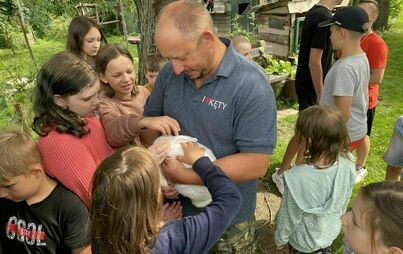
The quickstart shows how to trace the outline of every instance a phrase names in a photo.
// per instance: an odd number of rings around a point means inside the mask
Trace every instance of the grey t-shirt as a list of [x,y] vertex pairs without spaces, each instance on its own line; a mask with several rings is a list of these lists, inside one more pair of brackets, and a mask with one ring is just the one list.
[[362,139],[367,134],[367,127],[368,93],[368,89],[370,74],[369,64],[365,53],[342,58],[335,63],[326,76],[324,83],[324,89],[321,97],[320,104],[336,106],[335,101],[335,97],[339,96],[346,97],[352,97],[351,116],[347,123],[347,127],[348,133],[352,142]]
[[[250,153],[273,154],[276,143],[276,106],[274,94],[267,77],[261,69],[254,63],[237,54],[231,45],[229,39],[221,39],[228,47],[223,59],[216,73],[210,76],[198,90],[192,80],[184,74],[175,75],[170,62],[164,66],[156,80],[154,89],[147,101],[144,110],[144,116],[157,116],[166,115],[174,118],[179,122],[181,129],[181,134],[196,137],[199,142],[211,149],[218,159],[230,155],[241,152]],[[256,203],[256,196],[257,180],[251,180],[238,185],[243,199],[240,211],[237,215],[232,224],[236,224],[246,221],[254,214]],[[194,215],[194,209],[184,206],[184,215]]]

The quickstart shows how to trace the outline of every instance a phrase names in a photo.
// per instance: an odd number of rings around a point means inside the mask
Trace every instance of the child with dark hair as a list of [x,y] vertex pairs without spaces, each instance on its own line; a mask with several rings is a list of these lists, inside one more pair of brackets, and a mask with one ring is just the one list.
[[140,147],[131,147],[121,148],[101,163],[94,175],[92,193],[91,212],[91,231],[94,241],[93,246],[96,253],[108,254],[121,253],[154,253],[174,254],[181,253],[207,253],[230,224],[239,210],[242,198],[235,184],[224,174],[220,168],[212,163],[208,157],[204,157],[204,149],[193,142],[183,143],[184,155],[179,157],[180,161],[192,165],[193,170],[198,174],[211,193],[213,201],[199,214],[172,221],[164,224],[160,216],[163,198],[160,188],[160,166],[148,150]]
[[403,254],[403,182],[398,182],[383,182],[373,183],[366,186],[362,187],[358,195],[353,204],[352,209],[341,217],[345,239],[350,249],[356,254],[390,253],[393,254]]
[[166,62],[166,60],[159,55],[158,54],[155,54],[148,56],[145,63],[145,76],[147,80],[147,84],[143,86],[149,91],[150,95],[152,91],[153,90],[155,81],[161,69]]
[[56,179],[81,198],[88,207],[91,178],[98,164],[113,151],[106,139],[104,130],[99,120],[94,113],[98,108],[99,101],[98,94],[100,86],[98,76],[92,68],[81,59],[70,53],[59,53],[50,58],[42,67],[37,75],[36,85],[33,98],[33,110],[35,115],[33,123],[33,129],[39,135],[38,146],[43,158],[43,163],[47,174]]
[[339,218],[346,210],[356,178],[355,165],[348,152],[348,147],[350,142],[344,121],[340,112],[337,108],[329,106],[320,106],[316,105],[303,110],[299,115],[295,129],[296,140],[305,150],[305,159],[303,163],[295,166],[284,173],[285,188],[281,205],[276,218],[277,229],[275,235],[275,241],[280,251],[286,251],[288,245],[289,253],[328,253],[328,249],[340,231],[341,224]]
[[85,16],[78,16],[73,18],[69,26],[68,31],[67,38],[66,51],[84,59],[92,68],[95,68],[95,58],[100,47],[102,42],[107,43],[106,39],[95,19]]
[[9,130],[0,130],[0,226],[0,253],[63,253],[86,254],[91,253],[88,223],[89,216],[85,206],[78,197],[45,174],[39,151],[35,142],[27,133]]

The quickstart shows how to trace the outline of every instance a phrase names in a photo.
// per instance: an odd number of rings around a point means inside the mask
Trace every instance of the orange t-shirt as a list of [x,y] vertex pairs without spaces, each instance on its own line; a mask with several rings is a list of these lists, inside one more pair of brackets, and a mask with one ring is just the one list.
[[[382,38],[374,32],[366,35],[361,38],[361,47],[366,54],[370,65],[370,70],[382,68],[386,68],[388,49],[386,44]],[[373,84],[369,83],[369,104],[368,108],[371,109],[377,106],[378,100],[379,84]]]

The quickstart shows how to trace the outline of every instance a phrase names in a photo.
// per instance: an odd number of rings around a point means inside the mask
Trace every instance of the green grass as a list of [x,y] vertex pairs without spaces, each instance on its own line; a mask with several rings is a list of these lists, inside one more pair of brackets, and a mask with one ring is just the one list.
[[[403,61],[401,61],[403,53],[403,14],[401,14],[398,19],[393,21],[391,29],[383,34],[384,39],[388,45],[389,52],[388,57],[387,66],[383,80],[380,86],[380,90],[379,103],[376,109],[374,124],[371,135],[371,148],[367,163],[366,163],[369,173],[365,180],[359,184],[355,186],[352,197],[355,198],[359,190],[363,185],[384,180],[386,163],[381,159],[388,146],[390,138],[393,132],[393,126],[398,116],[403,115],[403,90],[402,86],[403,82]],[[290,138],[293,133],[293,126],[296,120],[296,115],[288,116],[278,121],[278,127],[279,131],[278,140],[278,144],[265,180],[270,183],[271,190],[278,191],[271,181],[271,175],[280,164]],[[335,253],[342,253],[343,249],[343,245],[342,234],[340,234],[333,244],[332,248]]]

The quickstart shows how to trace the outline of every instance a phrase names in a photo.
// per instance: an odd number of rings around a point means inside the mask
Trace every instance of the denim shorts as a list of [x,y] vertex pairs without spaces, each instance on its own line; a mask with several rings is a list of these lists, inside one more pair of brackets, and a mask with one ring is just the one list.
[[383,157],[384,161],[389,165],[395,167],[402,168],[403,166],[403,135],[401,134],[401,130],[400,126],[402,123],[402,118],[403,117],[399,118],[395,125],[394,132],[390,140],[389,146],[386,152]]

